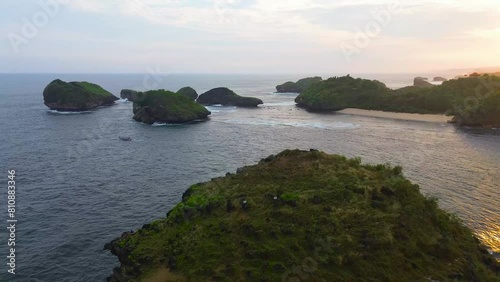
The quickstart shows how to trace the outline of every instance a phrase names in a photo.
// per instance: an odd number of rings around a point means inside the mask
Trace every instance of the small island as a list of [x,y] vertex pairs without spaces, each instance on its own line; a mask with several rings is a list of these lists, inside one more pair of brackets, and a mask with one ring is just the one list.
[[126,99],[131,102],[133,102],[141,97],[140,94],[143,93],[138,91],[127,89],[122,89],[120,95],[122,99]]
[[283,84],[276,86],[277,92],[280,93],[301,93],[313,84],[322,81],[322,78],[317,76],[318,77],[313,77],[305,78],[301,79],[296,82],[289,81]]
[[427,78],[417,77],[414,79],[414,83],[413,86],[421,88],[427,88],[435,86],[431,83],[427,81],[429,80]]
[[466,226],[457,218],[439,208],[435,199],[424,197],[417,186],[403,176],[401,167],[386,165],[365,165],[359,160],[315,151],[286,150],[280,154],[263,159],[258,165],[241,168],[236,173],[192,186],[182,195],[182,201],[171,210],[165,218],[154,221],[133,232],[127,232],[104,247],[118,257],[121,265],[107,281],[148,281],[154,277],[173,278],[177,281],[294,281],[302,275],[307,275],[307,281],[372,281],[374,277],[381,281],[496,281],[500,265]]
[[[446,81],[439,85],[427,87],[410,86],[394,90],[390,89],[380,81],[355,78],[348,75],[343,77],[334,77],[312,85],[296,98],[297,105],[311,111],[338,111],[350,108],[405,113],[434,114],[444,114],[456,117],[452,120],[461,126],[471,126],[493,128],[500,128],[500,105],[499,101],[500,85],[500,77],[487,75],[463,77]],[[418,81],[428,82],[422,79]]]
[[92,110],[101,106],[108,106],[120,99],[98,85],[87,82],[65,82],[59,79],[56,79],[47,85],[43,92],[44,104],[52,110],[66,112],[79,112]]
[[224,87],[220,87],[211,90],[203,94],[198,97],[197,102],[207,106],[214,105],[232,106],[243,107],[258,107],[258,105],[263,104],[263,101],[257,98],[249,97],[243,97],[238,95],[233,91],[229,89]]
[[433,80],[435,82],[443,82],[449,80],[443,77],[437,76],[439,77],[434,77]]
[[190,87],[183,87],[177,91],[177,93],[183,95],[187,97],[193,101],[196,101],[197,97],[198,99],[198,94],[195,89],[194,89]]
[[212,113],[206,109],[206,108],[183,95],[164,90],[152,90],[140,94],[144,97],[135,101],[133,105],[134,120],[148,124],[161,123],[186,123],[205,119]]

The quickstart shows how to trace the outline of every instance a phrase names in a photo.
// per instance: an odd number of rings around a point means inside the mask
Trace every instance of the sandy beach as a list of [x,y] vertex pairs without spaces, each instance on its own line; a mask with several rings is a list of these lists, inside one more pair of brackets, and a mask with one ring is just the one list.
[[453,117],[443,115],[425,114],[401,113],[389,112],[369,110],[357,109],[352,108],[348,108],[337,112],[337,113],[353,115],[368,116],[373,117],[395,119],[402,120],[417,121],[428,122],[443,123],[447,123]]

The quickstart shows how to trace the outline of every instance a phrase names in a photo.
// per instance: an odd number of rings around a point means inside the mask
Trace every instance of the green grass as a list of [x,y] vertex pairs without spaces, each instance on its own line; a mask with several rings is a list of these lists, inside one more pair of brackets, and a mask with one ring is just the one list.
[[187,122],[199,119],[206,118],[210,113],[205,107],[195,102],[184,95],[164,90],[153,90],[142,93],[134,104],[134,114],[144,107],[149,107],[154,116],[154,119],[159,122]]
[[418,186],[405,179],[400,168],[387,165],[363,165],[360,160],[322,153],[287,150],[256,165],[244,168],[241,172],[193,186],[184,193],[182,201],[166,217],[114,242],[115,252],[120,254],[123,274],[133,280],[139,281],[162,266],[167,266],[190,281],[281,281],[285,276],[290,278],[303,276],[301,280],[285,281],[425,281],[429,278],[442,281],[499,281],[498,271],[500,267],[468,229],[456,217],[441,210],[435,199],[423,197]]
[[71,82],[67,83],[58,79],[53,81],[45,88],[43,93],[44,97],[44,101],[46,105],[53,104],[57,104],[59,108],[63,108],[87,110],[101,105],[113,103],[116,99],[119,99],[98,85],[87,82]]

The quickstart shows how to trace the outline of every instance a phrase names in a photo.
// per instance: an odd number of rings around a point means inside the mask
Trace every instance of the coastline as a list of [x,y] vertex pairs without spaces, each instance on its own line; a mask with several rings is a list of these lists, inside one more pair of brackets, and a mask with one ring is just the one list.
[[366,116],[371,117],[384,118],[400,120],[415,121],[427,122],[438,123],[448,123],[452,117],[444,115],[428,114],[406,113],[389,112],[372,110],[368,110],[352,108],[347,108],[347,109],[336,111],[336,113],[352,115]]

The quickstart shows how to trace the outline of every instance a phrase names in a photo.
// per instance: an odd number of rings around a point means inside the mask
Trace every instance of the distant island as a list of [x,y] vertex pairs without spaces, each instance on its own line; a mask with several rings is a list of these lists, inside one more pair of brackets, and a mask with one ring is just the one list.
[[313,77],[305,78],[301,79],[296,82],[294,82],[290,81],[280,85],[276,86],[277,92],[280,93],[301,93],[313,84],[319,82],[323,81],[322,78],[317,76],[318,77]]
[[238,95],[233,91],[225,87],[219,87],[206,92],[202,94],[198,97],[197,102],[207,106],[216,105],[230,106],[245,107],[258,107],[258,105],[263,104],[263,101],[257,98],[251,97],[243,97]]
[[68,112],[73,112],[88,111],[101,106],[106,106],[114,104],[119,98],[115,96],[98,85],[87,82],[65,82],[59,79],[56,79],[47,85],[43,92],[44,104],[52,110]]
[[161,123],[185,123],[205,119],[212,113],[206,109],[206,108],[182,94],[164,90],[153,90],[142,93],[139,93],[142,99],[135,99],[133,106],[134,120],[148,124]]
[[120,96],[122,99],[126,99],[131,102],[135,101],[136,100],[141,98],[139,96],[142,92],[137,91],[128,89],[124,89],[122,90],[121,91]]
[[194,185],[183,194],[182,201],[171,210],[165,218],[154,221],[133,232],[127,232],[104,247],[118,257],[121,264],[107,281],[197,281],[303,281],[348,281],[415,281],[497,281],[500,265],[472,233],[460,220],[440,209],[435,199],[423,197],[418,187],[403,176],[401,167],[386,165],[362,165],[360,159],[348,159],[342,156],[330,155],[317,151],[286,150],[280,154],[263,159],[258,165],[241,168],[235,174]]
[[180,89],[175,93],[183,95],[189,98],[190,100],[195,101],[196,101],[199,95],[198,94],[195,89],[194,89],[191,87],[184,87]]
[[427,78],[417,77],[414,80],[414,84],[413,86],[421,88],[427,88],[435,86],[431,83],[427,81],[429,80]]
[[349,76],[335,77],[312,85],[296,98],[296,102],[299,106],[311,111],[337,111],[349,108],[353,108],[408,113],[435,114],[445,114],[454,116],[453,121],[462,126],[495,127],[500,127],[500,77],[485,75],[481,75],[444,81],[441,85],[423,84],[428,82],[421,78],[417,78],[415,82],[419,86],[410,86],[395,90],[390,89],[380,81],[355,78]]

